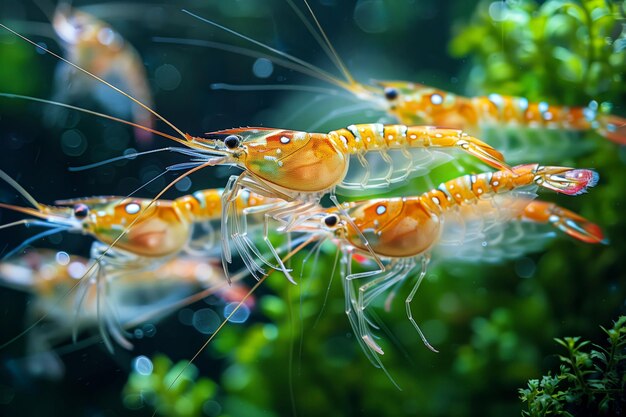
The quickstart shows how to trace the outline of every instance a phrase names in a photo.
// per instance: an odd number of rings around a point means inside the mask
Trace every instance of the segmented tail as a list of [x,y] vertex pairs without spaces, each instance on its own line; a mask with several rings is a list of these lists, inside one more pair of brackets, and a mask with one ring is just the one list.
[[593,170],[587,169],[577,169],[549,166],[547,167],[539,167],[537,170],[535,180],[537,184],[541,186],[563,194],[572,195],[578,195],[587,192],[587,189],[596,185],[599,179],[599,174]]
[[626,145],[626,118],[612,115],[603,115],[598,117],[599,126],[596,130],[599,134],[614,142],[622,145]]

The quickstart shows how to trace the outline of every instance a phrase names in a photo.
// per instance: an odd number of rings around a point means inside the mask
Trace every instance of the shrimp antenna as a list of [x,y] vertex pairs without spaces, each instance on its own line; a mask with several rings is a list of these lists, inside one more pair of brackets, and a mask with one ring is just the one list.
[[[209,159],[209,161],[182,174],[171,182],[158,193],[137,215],[126,227],[119,235],[100,255],[85,272],[81,278],[77,280],[75,284],[61,295],[55,304],[58,305],[79,286],[85,277],[89,276],[97,265],[99,265],[102,260],[106,255],[128,232],[138,221],[144,217],[150,207],[168,190],[181,180],[186,177],[199,170],[211,165],[215,162]],[[38,319],[24,330],[0,346],[0,350],[9,345],[23,336],[48,317],[49,313],[45,313]]]
[[[354,79],[331,43],[307,0],[303,0],[303,1],[311,15],[319,31],[319,34],[313,29],[308,21],[302,14],[299,8],[298,9],[292,0],[286,0],[287,2],[307,28],[312,35],[325,52],[338,68],[345,77],[350,85],[354,86],[358,84]],[[323,39],[320,39],[320,33]]]
[[154,110],[129,94],[123,91],[117,87],[94,74],[53,52],[39,44],[20,34],[12,29],[1,23],[0,26],[1,27],[40,49],[78,70],[93,78],[126,97],[158,118],[169,126],[181,136],[185,141],[187,137],[185,134],[173,124]]
[[[66,108],[103,118],[144,130],[151,133],[171,140],[189,146],[189,142],[180,139],[176,137],[126,120],[91,110],[75,106],[60,102],[34,97],[16,94],[6,93],[0,93],[0,97],[12,98],[26,100],[48,104]],[[181,134],[185,137],[182,131]],[[1,23],[0,26],[4,26]]]
[[[223,328],[245,303],[247,300],[256,290],[271,274],[275,269],[262,276],[258,281],[240,301],[230,314],[228,314],[212,335],[208,339],[200,348],[188,362],[169,385],[166,391],[169,391],[180,378],[185,371],[195,360]],[[288,253],[282,261],[286,261],[296,254],[302,249],[319,238],[318,236],[313,235]],[[158,411],[157,407],[151,417],[155,417]]]
[[39,203],[20,185],[6,173],[0,169],[0,178],[6,182],[11,186],[35,208],[40,211],[42,207],[40,203]]
[[322,69],[285,52],[279,50],[254,39],[233,30],[229,28],[195,14],[185,9],[181,11],[201,21],[209,24],[245,40],[270,51],[283,57],[294,63],[299,65],[313,72],[317,73],[316,78],[321,78],[350,92],[352,85],[351,85],[341,80]]

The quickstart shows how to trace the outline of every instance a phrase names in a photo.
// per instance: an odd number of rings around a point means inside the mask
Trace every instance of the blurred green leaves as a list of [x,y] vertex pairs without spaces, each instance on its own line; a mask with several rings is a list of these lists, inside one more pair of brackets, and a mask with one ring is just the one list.
[[592,99],[613,101],[622,96],[626,90],[625,80],[626,60],[624,24],[624,12],[622,3],[599,0],[583,0],[579,1],[551,0],[541,3],[531,0],[507,0],[481,3],[477,9],[471,23],[458,28],[450,46],[451,54],[458,57],[472,56],[474,66],[470,72],[469,86],[470,92],[487,91],[526,97],[532,101],[548,100],[554,103],[569,105],[582,105]]

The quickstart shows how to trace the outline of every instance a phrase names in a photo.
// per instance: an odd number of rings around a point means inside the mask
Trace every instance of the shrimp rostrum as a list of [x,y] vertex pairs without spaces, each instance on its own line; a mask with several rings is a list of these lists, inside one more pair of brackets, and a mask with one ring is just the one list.
[[[222,198],[222,211],[223,256],[227,262],[231,262],[231,254],[226,237],[231,236],[240,252],[258,253],[251,240],[246,236],[245,225],[234,213],[236,199],[240,191],[247,190],[265,196],[283,199],[283,203],[273,203],[265,207],[265,228],[264,239],[279,264],[278,268],[289,275],[268,239],[269,219],[275,219],[282,223],[282,230],[288,231],[312,210],[316,210],[321,197],[328,193],[337,205],[334,195],[336,189],[348,189],[367,190],[387,187],[391,184],[404,181],[411,173],[422,172],[450,159],[449,154],[458,151],[464,152],[498,169],[508,168],[501,154],[490,146],[458,130],[398,125],[365,124],[352,126],[324,134],[269,128],[245,128],[224,130],[207,134],[208,138],[187,138],[194,147],[202,147],[203,152],[218,155],[214,159],[217,163],[235,165],[245,170],[240,176],[231,176]],[[370,154],[379,154],[387,164],[381,177],[373,177],[366,156]],[[346,180],[352,156],[364,169],[362,177],[356,181]],[[398,157],[405,158],[401,166],[395,165]],[[447,158],[436,158],[443,154]]]
[[[410,306],[420,284],[425,277],[430,260],[441,246],[452,245],[448,257],[462,256],[465,244],[488,246],[507,245],[500,239],[502,227],[511,222],[528,221],[540,224],[547,223],[585,242],[598,243],[605,241],[600,228],[576,214],[549,203],[533,202],[538,186],[569,195],[579,194],[597,183],[598,177],[593,170],[531,165],[515,166],[512,170],[463,176],[442,184],[437,188],[416,197],[407,197],[371,200],[360,202],[345,203],[338,209],[328,209],[311,217],[299,227],[316,231],[325,237],[331,237],[338,242],[344,255],[344,282],[346,313],[363,349],[375,365],[383,367],[379,357],[384,352],[375,340],[373,319],[367,316],[367,308],[375,299],[389,290],[394,294],[398,286],[415,272],[417,277],[405,302],[407,316],[426,345],[434,351],[414,319]],[[372,259],[372,252],[383,260],[383,268],[361,272],[352,272],[352,256],[357,254]],[[520,240],[514,240],[512,244],[519,247]]]

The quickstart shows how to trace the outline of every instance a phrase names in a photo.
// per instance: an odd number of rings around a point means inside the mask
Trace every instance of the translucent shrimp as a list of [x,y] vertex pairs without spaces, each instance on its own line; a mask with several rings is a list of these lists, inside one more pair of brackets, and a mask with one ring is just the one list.
[[[500,153],[485,143],[458,130],[398,125],[366,124],[352,126],[325,134],[302,132],[281,129],[256,127],[225,130],[206,134],[208,138],[189,138],[218,157],[223,157],[219,164],[233,164],[245,170],[241,175],[231,177],[222,196],[222,236],[232,236],[239,249],[254,250],[254,246],[239,229],[239,223],[234,208],[234,203],[240,191],[247,190],[262,195],[281,198],[284,202],[265,207],[265,218],[264,239],[284,273],[288,272],[268,239],[269,219],[275,219],[282,223],[282,230],[287,231],[310,211],[316,209],[321,197],[328,193],[334,194],[336,188],[363,190],[386,188],[391,184],[403,181],[416,172],[423,173],[437,164],[450,160],[450,152],[461,151],[499,169],[508,167]],[[373,176],[366,155],[377,154],[386,162],[384,172],[379,177]],[[356,182],[347,179],[350,159],[353,155],[359,162],[364,173]],[[227,239],[222,239],[225,262],[231,262],[231,254]]]
[[[403,180],[410,174],[422,172],[441,162],[436,156],[444,155],[449,160],[448,151],[460,150],[498,168],[506,167],[501,154],[490,146],[457,130],[426,127],[386,126],[380,124],[358,125],[327,134],[311,134],[280,129],[260,128],[232,129],[210,133],[208,138],[195,137],[184,133],[170,122],[131,96],[84,69],[35,44],[40,48],[122,94],[152,113],[175,130],[182,139],[113,117],[58,103],[52,103],[84,111],[137,127],[170,139],[191,149],[171,148],[195,158],[189,173],[207,166],[222,165],[235,165],[245,170],[239,177],[232,176],[222,197],[222,240],[224,264],[231,262],[232,258],[227,236],[232,236],[235,244],[252,273],[258,278],[264,269],[253,259],[259,252],[247,236],[239,218],[235,215],[235,226],[232,232],[228,220],[239,191],[246,189],[269,198],[279,198],[285,201],[265,207],[265,226],[264,239],[282,271],[293,281],[287,269],[268,239],[269,219],[287,218],[284,226],[293,225],[301,215],[314,208],[321,197],[341,185],[348,189],[381,188]],[[356,183],[344,181],[348,170],[349,158],[352,154],[356,157],[365,170],[363,177]],[[366,154],[379,154],[388,167],[380,178],[372,178]],[[404,159],[404,166],[398,167],[391,155],[392,151]],[[0,24],[4,28],[34,44],[31,40]],[[429,151],[418,156],[412,154],[415,149]],[[122,236],[128,230],[123,228],[116,239],[125,240]],[[261,262],[275,267],[261,257]]]
[[[81,291],[76,308],[79,313],[88,286],[97,286],[103,321],[111,309],[108,300],[109,282],[116,279],[121,274],[126,274],[132,271],[136,273],[158,266],[181,254],[188,254],[205,257],[215,255],[218,248],[214,243],[217,239],[214,232],[206,229],[202,230],[199,237],[194,236],[194,230],[208,221],[220,220],[222,189],[205,190],[173,200],[159,200],[153,204],[147,199],[116,197],[97,197],[58,201],[59,206],[48,206],[39,203],[1,170],[0,177],[9,183],[27,200],[32,204],[33,208],[0,203],[0,207],[36,217],[36,219],[24,219],[0,226],[0,229],[21,225],[32,225],[51,229],[28,239],[21,245],[9,253],[7,257],[17,253],[36,239],[54,233],[65,231],[90,235],[96,239],[92,246],[90,256],[98,265],[87,270],[88,278],[80,281]],[[271,200],[245,192],[235,200],[235,209],[244,212],[255,207],[269,204]],[[111,350],[112,345],[105,331],[106,323],[102,322],[102,335]],[[132,228],[120,238],[120,232],[131,223]],[[123,344],[123,339],[117,338],[118,343]]]
[[[119,83],[120,87],[148,106],[153,107],[153,100],[142,59],[134,47],[107,23],[90,14],[72,7],[68,2],[60,1],[51,17],[52,26],[58,37],[68,59],[90,72],[105,80]],[[134,122],[152,129],[154,125],[154,115],[137,105],[125,103],[114,97],[99,83],[72,67],[60,64],[55,75],[53,101],[75,101],[81,97],[91,96],[106,110],[120,117],[127,117],[131,115]],[[135,128],[135,134],[140,143],[145,145],[150,142],[151,135],[146,130]],[[51,122],[58,117],[54,107],[47,117]]]
[[[311,24],[304,15],[291,0],[286,0],[341,73],[343,78],[335,76],[307,62],[209,20],[186,11],[190,15],[269,51],[269,55],[246,49],[210,42],[205,46],[250,56],[261,56],[271,60],[276,64],[322,80],[347,92],[357,101],[364,102],[396,118],[398,122],[408,125],[424,124],[462,129],[472,135],[480,137],[504,152],[508,160],[516,162],[542,155],[546,147],[538,146],[540,153],[528,155],[533,149],[526,146],[522,152],[509,148],[502,127],[513,127],[522,141],[526,142],[530,139],[522,136],[521,131],[546,129],[564,131],[583,131],[592,130],[612,141],[621,144],[626,144],[626,119],[610,114],[610,103],[590,102],[588,106],[572,107],[560,106],[544,102],[533,103],[522,97],[515,97],[493,94],[487,96],[465,97],[417,83],[406,81],[382,81],[369,85],[358,82],[352,75],[335,50],[324,32],[307,0],[303,0],[316,25]],[[216,88],[241,89],[245,86],[230,86],[216,83]],[[576,148],[571,146],[558,149],[564,153]],[[303,90],[307,89],[287,85],[284,89]]]
[[[97,286],[90,286],[81,296],[84,300],[81,315],[76,315],[74,302],[68,299],[60,305],[57,301],[60,295],[68,291],[87,270],[90,261],[84,258],[50,250],[34,250],[0,263],[0,284],[31,293],[34,301],[28,303],[26,317],[30,322],[45,313],[47,317],[46,324],[30,332],[27,343],[26,368],[34,375],[57,379],[63,375],[63,364],[51,347],[70,338],[76,327],[80,330],[97,329],[100,323]],[[109,293],[108,301],[115,307],[114,313],[106,317],[107,330],[118,340],[123,339],[123,347],[130,348],[125,330],[133,328],[147,322],[153,323],[173,311],[211,294],[216,295],[226,302],[239,302],[247,292],[241,284],[228,285],[222,269],[215,264],[201,259],[184,257],[171,260],[161,266],[143,271],[120,273]]]
[[[597,183],[598,175],[592,170],[542,166],[531,164],[514,167],[511,171],[468,175],[449,181],[420,196],[372,200],[360,202],[344,203],[340,209],[327,210],[300,224],[299,228],[322,230],[321,234],[331,235],[338,241],[345,255],[344,285],[345,289],[346,313],[363,349],[375,365],[383,367],[379,357],[384,351],[375,341],[372,320],[366,315],[367,308],[374,299],[402,282],[417,269],[419,274],[405,303],[408,317],[424,342],[431,350],[436,351],[428,342],[413,317],[410,305],[425,275],[430,260],[442,246],[448,246],[448,257],[461,257],[467,246],[503,247],[506,252],[507,244],[519,246],[519,241],[507,242],[500,239],[503,226],[513,221],[528,221],[538,223],[548,223],[585,242],[594,243],[606,242],[599,227],[568,211],[546,203],[532,203],[537,188],[542,187],[569,195],[581,194]],[[352,254],[372,259],[372,251],[384,261],[383,268],[358,273],[352,271]]]

